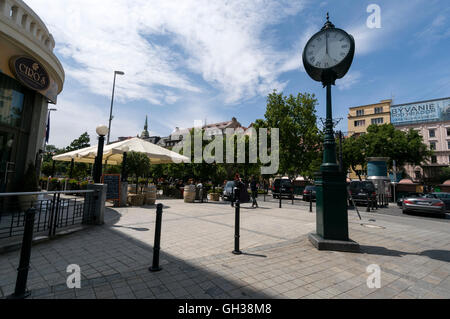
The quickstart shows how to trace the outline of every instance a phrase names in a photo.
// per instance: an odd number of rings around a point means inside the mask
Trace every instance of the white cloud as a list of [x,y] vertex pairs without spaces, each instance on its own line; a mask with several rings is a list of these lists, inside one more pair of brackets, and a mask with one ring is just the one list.
[[277,79],[281,72],[293,67],[291,54],[276,51],[271,39],[266,38],[265,29],[289,16],[297,14],[302,8],[304,0],[294,1],[257,0],[251,1],[219,1],[197,0],[174,1],[160,0],[114,0],[69,0],[63,1],[41,0],[25,0],[29,5],[42,17],[55,37],[58,52],[68,61],[65,66],[67,74],[87,86],[91,92],[105,96],[110,96],[113,70],[125,71],[126,75],[118,80],[118,98],[124,100],[144,99],[155,104],[170,104],[180,99],[184,92],[203,92],[206,86],[198,83],[193,75],[199,75],[210,85],[222,91],[226,104],[268,93],[274,88],[285,87]]
[[337,81],[336,82],[337,88],[340,90],[347,90],[351,88],[357,83],[359,82],[362,76],[361,72],[357,71],[350,71],[345,77]]
[[[103,109],[91,104],[81,103],[63,97],[59,99],[59,105],[63,105],[63,108],[59,108],[57,112],[51,112],[50,131],[50,136],[49,143],[58,147],[67,147],[71,141],[77,138],[84,132],[88,132],[91,139],[91,145],[97,144],[97,135],[95,131],[96,127],[101,124],[108,125],[107,120],[109,117],[109,110]],[[115,140],[119,136],[130,136],[142,131],[143,120],[140,118],[133,119],[130,115],[129,117],[115,117],[112,122],[111,137],[111,141]]]

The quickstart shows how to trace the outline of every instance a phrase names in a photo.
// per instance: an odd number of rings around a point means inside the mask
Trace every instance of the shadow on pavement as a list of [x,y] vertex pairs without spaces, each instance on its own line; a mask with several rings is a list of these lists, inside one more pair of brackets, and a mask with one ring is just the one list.
[[372,255],[379,255],[386,256],[401,257],[407,255],[425,256],[433,259],[446,262],[450,262],[450,250],[429,250],[423,251],[419,253],[413,253],[400,251],[396,250],[392,250],[384,247],[374,246],[361,245],[360,248],[361,253],[364,253]]

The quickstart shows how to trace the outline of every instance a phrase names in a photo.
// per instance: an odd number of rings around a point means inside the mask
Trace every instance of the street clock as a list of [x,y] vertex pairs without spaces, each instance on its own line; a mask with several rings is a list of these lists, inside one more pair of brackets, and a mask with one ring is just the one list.
[[329,16],[327,14],[327,21],[321,31],[312,36],[307,43],[303,52],[303,63],[306,71],[310,77],[316,81],[322,82],[325,86],[328,84],[335,84],[335,80],[344,77],[348,71],[353,61],[355,50],[355,42],[353,37],[343,30],[335,27],[329,20]]

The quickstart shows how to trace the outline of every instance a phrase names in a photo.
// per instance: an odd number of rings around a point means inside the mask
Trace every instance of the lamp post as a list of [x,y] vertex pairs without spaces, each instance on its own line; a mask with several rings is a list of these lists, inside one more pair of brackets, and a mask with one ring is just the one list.
[[99,136],[99,140],[97,154],[95,161],[94,174],[94,182],[96,183],[100,183],[101,179],[102,171],[102,161],[105,135],[107,135],[109,131],[107,126],[105,125],[101,125],[96,128],[96,131]]
[[42,154],[40,161],[39,173],[40,177],[42,177],[42,173],[41,169],[42,163],[44,159],[43,157],[45,156],[46,152],[46,148],[49,138],[50,120],[50,116],[51,112],[56,111],[58,110],[55,108],[51,108],[49,109],[48,110],[48,117],[47,121],[46,134],[45,138],[44,143]]
[[111,143],[110,142],[110,138],[111,124],[113,118],[112,114],[113,108],[114,99],[115,89],[116,75],[124,75],[125,73],[121,71],[115,71],[114,74],[113,86],[111,104],[110,113],[108,131],[107,144]]

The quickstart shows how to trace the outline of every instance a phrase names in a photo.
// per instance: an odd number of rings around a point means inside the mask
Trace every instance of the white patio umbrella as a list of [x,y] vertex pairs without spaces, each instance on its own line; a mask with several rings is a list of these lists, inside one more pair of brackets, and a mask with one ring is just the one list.
[[[176,163],[189,162],[189,158],[149,142],[136,137],[134,138],[107,145],[104,148],[102,162],[112,165],[120,165],[122,162],[124,152],[137,152],[145,154],[148,156],[152,164],[159,164]],[[72,161],[82,163],[94,163],[97,152],[98,146],[92,146],[90,147],[54,156],[52,160],[59,161]]]

